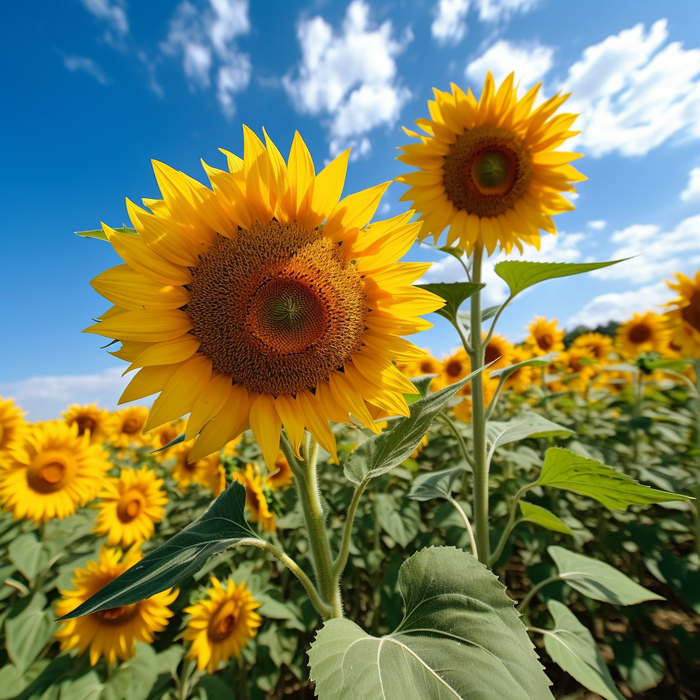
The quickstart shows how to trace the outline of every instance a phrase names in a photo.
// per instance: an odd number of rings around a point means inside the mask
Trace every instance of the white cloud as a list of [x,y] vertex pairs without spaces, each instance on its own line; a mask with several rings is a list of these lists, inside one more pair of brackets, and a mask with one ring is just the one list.
[[689,172],[688,186],[680,193],[680,199],[685,202],[700,200],[700,167],[694,168]]
[[657,307],[670,299],[670,290],[662,280],[654,284],[637,289],[619,293],[607,293],[596,297],[585,305],[583,309],[568,320],[567,327],[574,327],[581,324],[590,327],[603,325],[612,320],[619,321],[624,321],[634,313]]
[[587,226],[592,229],[598,231],[603,230],[607,226],[607,222],[604,220],[595,220],[587,222]]
[[440,0],[432,11],[435,18],[431,26],[431,31],[432,35],[441,45],[448,44],[458,44],[467,33],[467,27],[465,19],[469,8],[470,0]]
[[671,138],[700,138],[700,48],[685,50],[680,42],[665,44],[668,37],[667,20],[659,20],[646,32],[643,24],[636,25],[585,49],[580,60],[571,66],[562,88],[573,94],[566,106],[566,110],[582,113],[575,127],[583,132],[576,140],[592,156],[600,156],[616,151],[624,156],[643,155]]
[[333,27],[320,16],[300,21],[297,28],[297,37],[301,46],[302,58],[300,65],[283,78],[283,84],[298,113],[330,116],[329,129],[331,155],[352,145],[365,154],[372,148],[365,134],[376,127],[394,124],[411,93],[397,81],[396,56],[403,52],[413,38],[409,29],[402,40],[395,39],[392,23],[388,20],[376,28],[370,23],[370,7],[362,0],[354,0],[348,6],[340,31],[336,32]]
[[635,224],[613,233],[611,240],[620,246],[612,254],[612,259],[618,259],[639,256],[632,260],[599,270],[593,271],[591,275],[600,279],[612,279],[625,280],[637,284],[646,282],[670,275],[671,271],[677,269],[685,270],[693,262],[692,253],[700,253],[700,214],[682,220],[672,231],[663,231],[659,226],[651,224],[644,225]]
[[506,21],[514,14],[518,12],[525,13],[535,8],[540,0],[477,0],[477,5],[479,9],[479,19],[484,22],[493,22]]
[[108,0],[82,0],[82,3],[87,10],[96,17],[107,22],[113,30],[117,32],[120,37],[124,37],[129,31],[129,25],[127,16],[124,7],[124,3],[119,0],[112,2]]
[[104,73],[99,65],[92,58],[73,55],[71,56],[63,56],[63,60],[65,68],[72,72],[80,71],[86,73],[96,79],[101,85],[107,85],[112,82]]
[[[103,407],[111,409],[116,408],[118,399],[133,375],[122,377],[123,368],[111,368],[100,373],[94,374],[33,377],[25,380],[0,384],[0,396],[16,398],[16,404],[28,412],[28,418],[33,421],[58,418],[67,405],[74,403],[97,403]],[[149,400],[140,403],[150,404]]]
[[234,95],[247,87],[251,78],[252,67],[249,54],[240,52],[236,44],[236,38],[250,32],[249,9],[248,0],[209,0],[209,6],[204,8],[185,0],[178,5],[170,21],[167,39],[161,43],[161,50],[168,56],[182,56],[183,69],[192,89],[206,90],[211,86],[213,71],[217,98],[223,113],[230,118],[235,112]]
[[554,50],[550,47],[534,42],[516,43],[501,39],[484,52],[481,56],[468,64],[465,70],[465,76],[479,85],[483,84],[487,71],[491,71],[497,84],[515,70],[515,79],[525,91],[541,80],[552,67]]

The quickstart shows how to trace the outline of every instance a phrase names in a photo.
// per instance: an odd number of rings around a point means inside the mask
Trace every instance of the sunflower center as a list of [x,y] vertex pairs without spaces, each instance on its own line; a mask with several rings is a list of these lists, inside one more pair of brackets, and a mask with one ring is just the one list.
[[128,434],[136,434],[139,430],[141,425],[140,421],[134,418],[127,418],[123,423],[122,428],[122,432]]
[[425,374],[433,373],[434,366],[431,360],[427,359],[428,360],[421,361],[420,366],[421,372]]
[[635,344],[642,344],[646,342],[651,338],[652,334],[650,327],[645,324],[638,324],[631,328],[628,335],[630,341]]
[[47,483],[53,485],[57,484],[64,476],[66,472],[66,466],[59,462],[52,462],[42,467],[41,467],[38,473],[39,478],[43,479]]
[[457,377],[461,374],[463,367],[462,362],[458,360],[452,360],[447,363],[445,369],[446,373],[451,377]]
[[308,231],[294,223],[282,224],[274,220],[267,224],[257,223],[250,231],[240,230],[236,240],[221,237],[192,271],[193,281],[189,286],[190,300],[184,309],[193,322],[192,332],[201,342],[199,351],[211,359],[214,369],[231,376],[233,382],[242,384],[250,391],[275,395],[296,393],[304,389],[311,389],[343,365],[361,347],[366,305],[362,282],[354,264],[347,262],[338,245],[323,237],[320,230]]
[[694,292],[690,299],[689,305],[681,309],[681,316],[685,322],[692,326],[696,330],[700,332],[700,290]]
[[76,419],[78,426],[78,433],[81,437],[88,429],[92,433],[95,429],[97,425],[95,419],[89,416],[81,416]]
[[485,351],[484,362],[485,364],[489,364],[499,359],[502,355],[501,349],[496,345],[490,342],[486,347]]
[[232,601],[227,601],[216,614],[209,625],[208,635],[213,641],[220,642],[228,638],[236,628],[238,621],[238,612],[237,608]]
[[445,156],[443,182],[447,196],[457,208],[480,217],[496,217],[502,215],[527,193],[532,176],[532,158],[523,140],[511,130],[491,125],[483,125],[466,131],[451,145],[449,153]]
[[144,504],[144,497],[142,493],[135,490],[131,490],[122,495],[117,506],[117,514],[122,523],[128,523],[134,520],[139,514]]
[[553,339],[552,335],[548,334],[543,334],[537,338],[537,343],[540,349],[545,350],[549,350],[553,345]]
[[36,492],[46,494],[58,491],[65,487],[73,470],[73,464],[69,457],[58,452],[48,451],[37,455],[27,471],[27,478],[29,486]]
[[133,605],[120,606],[92,613],[103,622],[109,624],[122,624],[127,622],[135,616],[138,610],[138,603]]

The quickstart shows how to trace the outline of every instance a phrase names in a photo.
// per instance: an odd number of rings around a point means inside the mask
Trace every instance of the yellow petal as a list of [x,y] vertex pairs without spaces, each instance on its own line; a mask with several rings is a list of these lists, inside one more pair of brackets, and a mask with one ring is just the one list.
[[292,205],[297,213],[295,217],[298,221],[304,214],[309,202],[313,196],[313,191],[315,171],[312,158],[298,130],[295,134],[289,156],[288,167]]
[[172,376],[182,365],[157,365],[159,366],[146,367],[138,371],[132,379],[118,401],[118,405],[141,399],[161,391],[167,382]]
[[247,201],[254,219],[266,224],[272,217],[272,210],[270,206],[269,167],[269,160],[264,146],[256,134],[247,126],[243,124],[244,136],[244,169]]
[[300,409],[297,405],[296,401],[291,395],[281,394],[275,401],[275,405],[277,412],[281,419],[290,442],[295,454],[298,459],[302,459],[300,452],[300,448],[301,442],[304,437],[304,424]]
[[366,427],[377,433],[382,432],[377,427],[365,404],[364,400],[344,375],[342,372],[333,372],[329,378],[330,388],[334,399],[346,412],[350,414],[358,420]]
[[202,342],[187,332],[186,334],[173,340],[164,341],[151,345],[137,356],[134,360],[130,369],[154,365],[175,364],[183,362],[193,356]]
[[336,442],[335,437],[324,417],[321,415],[316,406],[315,397],[307,390],[303,390],[297,394],[297,401],[301,408],[306,426],[317,441],[333,458],[334,463],[338,464]]
[[400,415],[409,416],[409,410],[406,402],[402,394],[385,389],[367,380],[352,363],[346,363],[344,367],[345,371],[353,385],[357,387],[361,392],[366,400],[385,410],[391,415]]
[[232,389],[231,377],[227,375],[216,373],[210,380],[195,400],[186,427],[185,439],[189,440],[195,438],[202,428],[225,406]]
[[275,400],[270,394],[261,394],[253,402],[250,409],[250,422],[253,435],[260,447],[267,467],[271,471],[275,471],[275,463],[279,455],[279,445],[282,422],[275,408]]
[[368,224],[374,215],[382,197],[391,182],[386,182],[350,195],[339,202],[328,219],[323,231],[324,235],[334,240],[340,240],[347,235],[355,233]]
[[169,311],[129,311],[125,312],[89,327],[83,331],[115,339],[142,342],[157,342],[175,339],[183,335],[193,327],[191,321],[185,313],[179,310]]
[[335,158],[316,178],[313,190],[312,210],[318,217],[318,225],[328,217],[340,200],[345,181],[350,150],[348,149]]

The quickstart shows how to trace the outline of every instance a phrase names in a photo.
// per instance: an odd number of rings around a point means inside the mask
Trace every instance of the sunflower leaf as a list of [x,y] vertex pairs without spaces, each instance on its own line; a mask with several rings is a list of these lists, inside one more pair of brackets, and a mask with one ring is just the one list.
[[436,498],[449,498],[453,492],[456,481],[462,477],[465,471],[463,467],[459,466],[433,472],[424,473],[414,479],[408,497],[418,501],[424,501]]
[[168,449],[185,441],[185,431],[171,441],[166,445],[160,448],[151,451],[150,454],[154,454]]
[[430,385],[437,374],[427,374],[417,377],[409,378],[419,392],[418,394],[403,394],[408,404],[425,397],[428,395]]
[[522,516],[519,520],[521,522],[530,522],[534,524],[539,525],[551,531],[569,535],[573,535],[571,529],[557,516],[546,509],[536,505],[521,500],[519,504]]
[[[91,238],[99,240],[108,241],[108,239],[102,228],[96,230],[80,231],[76,231],[75,234],[84,238]],[[137,230],[124,226],[113,230],[122,233],[134,235],[138,235]]]
[[431,292],[440,297],[445,301],[445,306],[435,312],[448,320],[452,323],[456,323],[459,309],[463,302],[478,291],[486,286],[486,284],[466,282],[455,282],[451,283],[433,283],[418,285],[414,285]]
[[309,653],[311,674],[320,700],[382,700],[386,698],[460,700],[479,698],[483,700],[552,700],[548,680],[512,601],[496,577],[470,554],[448,547],[431,547],[420,551],[402,564],[398,576],[398,586],[405,605],[404,618],[395,631],[380,638],[371,636],[350,620],[341,618],[328,620],[318,633]]
[[607,267],[629,259],[625,259],[603,262],[577,263],[536,262],[515,260],[508,260],[498,263],[494,269],[497,275],[503,279],[509,286],[511,299],[524,290],[529,287],[546,280],[579,274]]
[[528,438],[543,437],[564,437],[573,435],[573,431],[563,426],[557,424],[533,412],[527,412],[519,417],[508,421],[487,421],[486,428],[486,434],[487,442],[490,446],[489,461],[495,450],[503,445]]
[[69,619],[116,607],[132,604],[175,586],[180,581],[198,571],[208,558],[238,544],[245,539],[259,539],[245,520],[244,513],[246,498],[246,488],[235,480],[211,505],[207,511],[164,544],[147,554],[144,558],[60,620]]
[[494,378],[503,377],[504,380],[520,368],[529,366],[540,367],[545,366],[553,361],[559,354],[554,352],[541,356],[522,361],[512,365],[507,366],[491,372],[489,377]]

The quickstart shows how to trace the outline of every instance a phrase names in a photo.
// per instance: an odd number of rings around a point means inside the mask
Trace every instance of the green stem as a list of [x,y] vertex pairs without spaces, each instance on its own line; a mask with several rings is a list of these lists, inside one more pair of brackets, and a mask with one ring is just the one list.
[[[489,505],[488,464],[486,458],[486,424],[482,373],[478,372],[472,380],[472,423],[474,454],[474,487],[473,491],[474,515],[476,530],[476,540],[479,560],[488,567],[490,559],[489,526]],[[471,350],[470,355],[472,372],[478,371],[484,364],[484,346],[482,341],[481,318],[481,292],[479,289],[471,298]],[[475,284],[481,284],[482,274],[483,244],[478,243],[473,248],[472,278]]]
[[[542,589],[546,586],[552,583],[565,580],[568,578],[581,578],[581,573],[572,573],[570,574],[566,574],[553,576],[544,580],[532,587],[526,596],[515,608],[522,614],[529,604],[534,596]],[[533,627],[533,631],[537,631]]]
[[467,530],[473,555],[478,558],[478,549],[470,522],[460,504],[451,496],[446,499],[455,507],[463,521]]
[[[471,455],[469,454],[468,449],[463,437],[455,423],[448,415],[443,413],[440,417],[454,435],[456,438],[462,455],[467,463],[474,467],[474,463]],[[462,494],[465,499],[467,498],[470,490],[469,485],[469,473],[464,469],[462,480]]]
[[333,576],[336,586],[339,588],[341,577],[347,563],[352,533],[353,524],[357,507],[364,491],[370,480],[363,480],[356,488],[350,505],[347,514],[343,536],[340,551],[333,564]]
[[516,521],[517,506],[519,501],[526,492],[537,485],[536,482],[521,487],[516,494],[511,504],[508,521],[496,548],[490,558],[490,564],[495,563],[501,555],[511,533],[519,521]]

